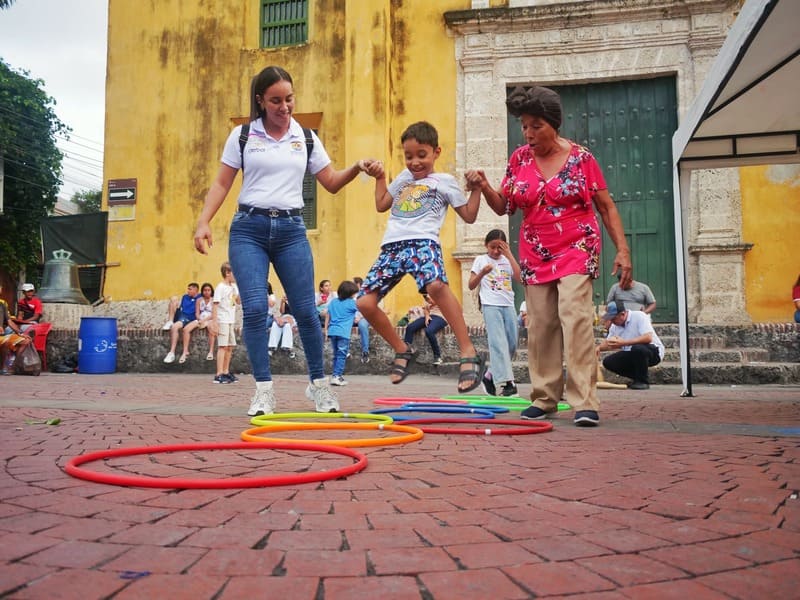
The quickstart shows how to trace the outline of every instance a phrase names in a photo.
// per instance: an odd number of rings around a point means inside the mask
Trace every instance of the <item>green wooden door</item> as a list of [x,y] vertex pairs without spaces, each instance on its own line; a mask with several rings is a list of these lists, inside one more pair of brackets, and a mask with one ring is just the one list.
[[[563,111],[562,136],[588,147],[600,163],[610,192],[621,215],[632,256],[634,279],[650,285],[658,305],[653,317],[654,322],[677,323],[677,301],[673,209],[671,139],[677,125],[677,106],[674,76],[660,78],[570,86],[552,87],[561,95]],[[594,283],[595,304],[604,304],[609,289],[616,279],[611,273],[613,266],[614,246],[604,229],[600,276]],[[524,142],[517,118],[508,115],[509,153]],[[517,251],[521,214],[517,213],[510,218],[512,248]]]

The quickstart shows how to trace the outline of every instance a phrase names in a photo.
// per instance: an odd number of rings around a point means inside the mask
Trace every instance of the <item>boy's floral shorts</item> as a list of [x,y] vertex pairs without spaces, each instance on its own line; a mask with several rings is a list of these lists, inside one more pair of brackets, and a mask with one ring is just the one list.
[[411,275],[415,280],[420,293],[424,293],[427,284],[437,280],[448,283],[444,267],[443,257],[440,244],[433,240],[427,239],[415,239],[388,243],[382,246],[380,254],[370,269],[365,278],[358,296],[377,291],[379,299],[384,297],[391,289],[395,287],[406,274]]

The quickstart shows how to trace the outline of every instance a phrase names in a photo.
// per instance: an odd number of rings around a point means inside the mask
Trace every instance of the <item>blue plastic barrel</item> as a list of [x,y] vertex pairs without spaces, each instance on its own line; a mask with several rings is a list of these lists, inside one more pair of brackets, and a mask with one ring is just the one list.
[[101,374],[114,373],[116,369],[117,343],[117,319],[112,317],[82,317],[80,322],[78,346],[78,372],[84,374]]

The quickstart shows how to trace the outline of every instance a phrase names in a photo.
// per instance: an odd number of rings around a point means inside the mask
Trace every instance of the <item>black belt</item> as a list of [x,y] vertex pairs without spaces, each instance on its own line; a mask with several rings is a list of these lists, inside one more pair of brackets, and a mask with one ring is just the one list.
[[237,209],[241,212],[245,212],[249,214],[259,215],[273,218],[284,217],[293,217],[302,216],[302,209],[289,209],[259,208],[243,205],[239,205]]

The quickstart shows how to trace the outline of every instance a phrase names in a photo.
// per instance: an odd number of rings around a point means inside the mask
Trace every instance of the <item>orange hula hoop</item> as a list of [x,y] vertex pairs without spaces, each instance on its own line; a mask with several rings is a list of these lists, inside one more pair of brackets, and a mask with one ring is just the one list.
[[[374,447],[409,443],[421,439],[424,433],[420,428],[384,423],[275,423],[267,426],[257,427],[246,430],[241,433],[241,439],[246,442],[279,442],[283,444],[318,444],[341,447]],[[309,431],[311,430],[348,430],[369,431],[374,430],[395,432],[405,434],[397,436],[381,438],[338,439],[324,440],[291,439],[261,436],[260,433],[273,433],[283,431]]]

